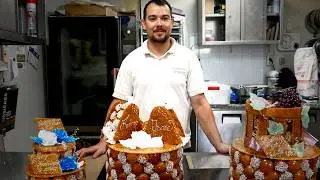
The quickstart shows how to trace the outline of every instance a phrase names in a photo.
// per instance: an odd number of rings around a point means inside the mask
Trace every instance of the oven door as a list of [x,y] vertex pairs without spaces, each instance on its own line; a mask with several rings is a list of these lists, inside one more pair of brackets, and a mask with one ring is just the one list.
[[[245,114],[245,110],[216,110],[216,108],[213,112],[214,114],[217,126],[223,142],[230,145],[234,139],[239,137],[243,137],[244,127],[246,117]],[[216,152],[216,150],[212,145],[198,123],[196,123],[196,151],[199,152]]]

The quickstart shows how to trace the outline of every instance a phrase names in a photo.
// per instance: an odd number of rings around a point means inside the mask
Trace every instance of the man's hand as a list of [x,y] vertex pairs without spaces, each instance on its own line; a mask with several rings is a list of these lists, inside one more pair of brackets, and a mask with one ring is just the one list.
[[230,149],[230,146],[225,144],[221,143],[216,149],[218,153],[221,153],[225,154],[229,153]]
[[93,154],[92,157],[95,158],[96,158],[105,153],[106,153],[106,148],[107,144],[106,142],[102,140],[98,144],[91,146],[87,148],[83,148],[77,151],[76,153],[78,156],[79,158],[84,157],[89,154]]

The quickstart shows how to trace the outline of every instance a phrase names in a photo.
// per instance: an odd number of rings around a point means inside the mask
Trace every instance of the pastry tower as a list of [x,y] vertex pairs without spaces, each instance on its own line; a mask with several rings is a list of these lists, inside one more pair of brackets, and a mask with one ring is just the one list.
[[[172,109],[168,110],[163,106],[154,107],[150,115],[149,120],[143,123],[139,118],[139,109],[135,104],[129,103],[125,103],[121,101],[118,101],[111,105],[107,114],[106,126],[113,127],[114,129],[113,143],[108,145],[107,149],[108,159],[106,163],[107,175],[107,179],[171,179],[183,179],[182,150],[182,137],[184,137],[184,132],[178,119],[175,113]],[[162,147],[130,148],[123,146],[120,142],[123,140],[129,139],[137,131],[142,131],[153,137],[162,137],[163,145]],[[112,137],[104,137],[107,139],[112,139]]]
[[292,179],[296,180],[305,179],[316,179],[317,169],[318,171],[320,150],[313,143],[307,142],[307,134],[304,130],[304,120],[306,113],[300,103],[292,103],[292,99],[298,101],[296,97],[290,98],[285,92],[278,100],[276,106],[258,108],[258,106],[267,102],[260,98],[247,99],[245,106],[247,115],[245,127],[245,133],[243,138],[238,138],[233,141],[230,153],[230,175],[232,179]]
[[[47,137],[55,133],[51,133],[55,131],[58,136],[54,135],[56,139],[63,138],[69,139],[68,142],[58,143],[52,143],[49,145],[47,144],[51,143],[42,136],[43,140],[39,137],[33,137],[34,142],[32,145],[33,153],[28,155],[28,163],[26,167],[26,179],[31,180],[57,180],[72,179],[77,180],[81,180],[85,179],[84,167],[78,163],[76,158],[73,156],[76,149],[76,145],[75,138],[66,135],[61,119],[49,118],[35,118],[38,133],[40,132],[50,132]],[[83,160],[80,164],[84,164]]]

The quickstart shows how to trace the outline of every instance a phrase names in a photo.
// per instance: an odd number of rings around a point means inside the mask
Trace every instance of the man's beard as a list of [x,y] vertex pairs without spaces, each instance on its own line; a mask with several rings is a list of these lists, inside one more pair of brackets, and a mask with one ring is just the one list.
[[159,43],[164,43],[169,39],[170,35],[169,34],[165,34],[165,35],[163,38],[161,35],[161,37],[154,35],[152,35],[150,39],[152,42]]

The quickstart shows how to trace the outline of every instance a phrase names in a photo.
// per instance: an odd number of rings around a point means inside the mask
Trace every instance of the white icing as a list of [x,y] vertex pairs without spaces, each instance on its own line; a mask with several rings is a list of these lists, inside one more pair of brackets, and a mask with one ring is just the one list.
[[118,120],[114,120],[113,122],[109,121],[106,123],[102,130],[102,132],[106,140],[106,142],[110,143],[111,144],[115,144],[114,138],[115,132],[118,126],[120,121]]
[[153,164],[152,164],[148,162],[147,162],[144,168],[144,172],[147,174],[152,174],[153,172],[154,167]]
[[256,180],[264,180],[265,179],[264,174],[263,172],[259,171],[255,171],[254,175]]
[[279,180],[293,180],[293,174],[289,172],[285,171],[287,172],[281,174],[279,178]]
[[125,174],[129,175],[130,174],[132,169],[130,164],[128,163],[127,163],[123,165],[123,169]]
[[141,149],[146,148],[159,148],[163,147],[163,144],[162,137],[152,137],[144,131],[133,131],[131,135],[131,138],[124,140],[119,140],[120,144],[124,146],[125,147],[132,149],[141,148]]
[[170,157],[170,153],[166,152],[167,153],[162,153],[161,156],[161,161],[169,161]]
[[120,152],[118,155],[118,159],[121,163],[122,164],[126,164],[126,155],[124,153]]
[[117,112],[121,110],[122,104],[121,103],[116,105],[115,109]]
[[117,118],[120,119],[122,117],[124,110],[120,110],[117,114]]
[[174,167],[174,163],[172,161],[168,161],[166,164],[166,171],[170,173],[171,172],[172,172]]
[[284,172],[287,171],[288,167],[288,166],[285,162],[281,161],[280,162],[279,161],[275,167],[276,170],[280,172]]
[[57,139],[57,137],[55,133],[45,130],[40,130],[38,134],[38,137],[42,139],[42,145],[45,146],[52,146],[56,144],[58,144]]
[[110,120],[114,120],[116,118],[117,114],[117,112],[115,111],[113,111],[110,116]]

